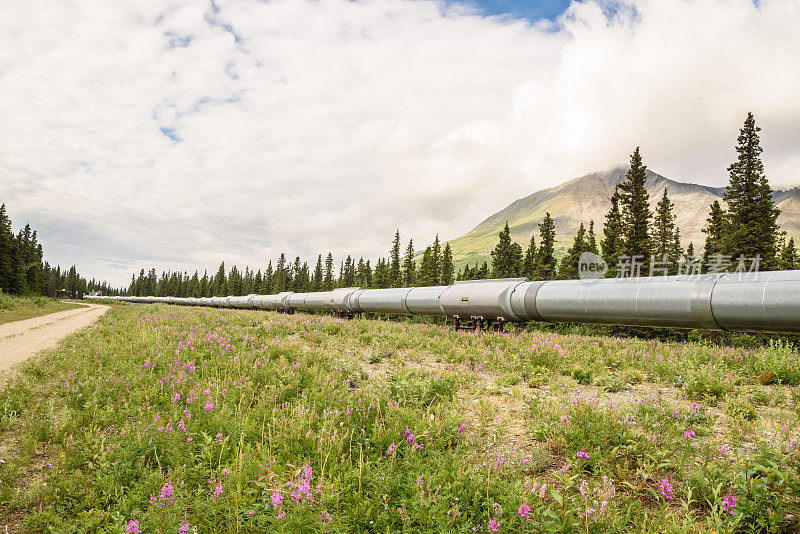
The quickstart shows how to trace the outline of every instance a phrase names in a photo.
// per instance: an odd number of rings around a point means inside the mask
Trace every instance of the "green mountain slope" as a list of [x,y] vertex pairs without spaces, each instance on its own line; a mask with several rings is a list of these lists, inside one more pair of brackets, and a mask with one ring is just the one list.
[[[604,172],[596,172],[579,177],[558,186],[536,192],[526,197],[515,201],[504,209],[486,219],[465,235],[450,241],[456,267],[490,261],[490,252],[497,242],[499,232],[508,220],[514,241],[526,248],[532,234],[536,234],[538,244],[538,225],[547,211],[554,219],[557,236],[557,255],[563,254],[572,241],[580,223],[587,224],[594,219],[596,232],[600,237],[606,213],[610,208],[610,198],[616,186],[624,180],[627,168],[620,167]],[[665,186],[675,206],[676,222],[681,231],[684,248],[692,241],[698,251],[706,239],[701,229],[705,226],[710,204],[715,200],[721,200],[725,189],[674,181],[647,170],[647,188],[650,195],[651,210],[655,208]],[[779,219],[782,229],[794,236],[800,235],[800,187],[785,191],[776,191],[774,197],[782,213]]]

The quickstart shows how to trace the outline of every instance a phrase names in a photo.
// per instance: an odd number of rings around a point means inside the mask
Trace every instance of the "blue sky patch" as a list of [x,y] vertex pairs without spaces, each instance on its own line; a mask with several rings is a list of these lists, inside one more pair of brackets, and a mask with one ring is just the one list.
[[163,135],[164,135],[174,142],[182,142],[182,140],[174,128],[165,127],[161,126],[159,129]]
[[479,7],[489,14],[496,15],[509,14],[516,17],[525,18],[534,21],[541,19],[548,19],[553,20],[565,10],[570,5],[570,0],[468,0],[465,3]]

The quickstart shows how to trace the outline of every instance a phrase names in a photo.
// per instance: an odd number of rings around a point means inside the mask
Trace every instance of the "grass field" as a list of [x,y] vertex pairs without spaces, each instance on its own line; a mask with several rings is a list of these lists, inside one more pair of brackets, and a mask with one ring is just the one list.
[[439,325],[230,310],[135,305],[114,307],[93,327],[66,339],[60,346],[27,365],[0,390],[0,523],[32,531],[144,533],[235,532],[670,532],[797,531],[800,508],[800,358],[794,346],[779,342],[760,350],[535,331],[509,334],[453,332]]
[[9,295],[4,293],[0,293],[0,324],[27,319],[60,311],[63,311],[79,307],[81,305],[66,302],[51,298],[38,296],[34,297],[22,297]]

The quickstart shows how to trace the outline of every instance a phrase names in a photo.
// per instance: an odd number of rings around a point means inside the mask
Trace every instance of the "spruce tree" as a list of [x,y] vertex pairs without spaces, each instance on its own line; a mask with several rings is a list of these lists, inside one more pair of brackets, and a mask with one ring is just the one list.
[[367,260],[365,267],[365,275],[364,273],[365,281],[365,288],[373,288],[373,271],[369,260]]
[[578,263],[581,255],[587,247],[586,238],[586,230],[584,224],[581,222],[575,238],[572,245],[568,250],[566,254],[562,259],[558,271],[558,279],[578,279]]
[[[217,274],[215,278],[215,284],[214,288],[215,296],[225,296],[227,292],[227,287],[225,267],[224,262],[222,262],[218,270]],[[154,294],[154,287],[152,289],[153,293],[149,294]],[[153,275],[155,274],[153,271]]]
[[[24,258],[24,248],[21,234],[19,234],[13,241],[11,261],[11,284],[9,288],[9,292],[15,294],[23,294],[26,290],[26,282]],[[70,289],[74,299],[75,284]]]
[[540,280],[551,280],[555,278],[556,274],[556,261],[554,256],[555,240],[555,229],[553,220],[548,211],[539,226],[540,234],[540,245],[537,252],[537,274],[536,278]]
[[[312,287],[313,291],[317,292],[322,291],[324,282],[324,276],[322,258],[321,254],[318,255],[318,260],[316,264],[313,276],[313,282]],[[260,271],[259,273],[259,279],[260,277]]]
[[401,247],[399,229],[396,232],[390,252],[390,271],[391,287],[402,287],[402,283],[400,255]]
[[517,277],[522,269],[523,257],[521,248],[518,244],[511,241],[510,232],[510,228],[507,221],[504,228],[499,234],[499,241],[495,248],[491,251],[492,261],[492,276],[495,278],[510,278]]
[[413,287],[416,282],[416,263],[414,257],[414,251],[413,240],[409,240],[405,253],[403,264],[403,275],[404,285],[407,287]]
[[706,239],[703,254],[703,264],[707,266],[712,261],[712,257],[723,254],[723,240],[727,233],[727,218],[719,202],[716,199],[710,206],[710,213],[707,219],[707,226],[701,230],[706,234]]
[[301,263],[301,258],[297,256],[292,267],[292,274],[291,291],[298,292],[303,292],[307,291],[309,282],[309,272],[307,263]]
[[355,284],[355,264],[350,255],[348,255],[340,271],[340,287],[353,287]]
[[532,233],[528,248],[526,250],[523,263],[522,275],[532,280],[536,277],[537,273],[536,266],[536,258],[537,252],[534,235]]
[[366,270],[366,264],[362,256],[357,263],[356,267],[355,282],[355,286],[364,288],[368,287],[367,275]]
[[439,282],[442,285],[451,285],[454,280],[454,268],[451,248],[448,241],[443,249],[441,267],[441,276]]
[[0,206],[0,289],[7,292],[11,290],[13,278],[13,257],[15,252],[14,247],[14,238],[12,230],[11,221],[6,212],[5,203]]
[[441,273],[441,264],[442,260],[441,255],[441,249],[439,239],[437,233],[433,244],[431,248],[432,262],[432,274],[431,285],[439,285],[440,281]]
[[333,267],[334,263],[333,258],[331,253],[329,252],[326,258],[325,265],[325,270],[323,286],[323,291],[331,291],[334,287],[334,282]]
[[663,262],[661,266],[668,269],[667,274],[676,274],[678,267],[678,262],[682,253],[680,243],[679,232],[675,225],[674,204],[669,198],[667,188],[665,188],[662,197],[657,206],[653,227],[653,253],[657,262]]
[[273,287],[272,289],[275,294],[287,291],[290,281],[287,273],[286,260],[285,254],[282,252],[276,264],[274,276]]
[[586,246],[585,250],[599,256],[599,251],[596,237],[594,227],[594,221],[590,220],[589,230],[586,239]]
[[624,246],[624,242],[622,216],[619,205],[620,201],[620,197],[619,186],[617,186],[611,198],[611,207],[606,217],[605,225],[603,231],[604,236],[600,243],[602,250],[602,256],[608,267],[607,275],[612,277],[616,275],[616,266],[618,262]]
[[649,195],[646,189],[646,167],[642,162],[640,151],[638,146],[631,156],[630,168],[626,174],[626,180],[619,185],[623,243],[622,254],[628,256],[630,261],[641,262],[643,274],[649,267],[653,245],[649,230],[652,214],[649,208]]
[[782,270],[796,270],[800,268],[800,256],[798,256],[798,251],[793,236],[782,249],[779,268]]
[[274,270],[272,265],[272,261],[270,260],[266,269],[265,272],[262,284],[262,294],[272,294],[276,293],[274,290],[275,281]]
[[424,250],[418,274],[419,286],[431,286],[435,285],[435,268],[432,247],[429,246]]
[[679,274],[680,267],[683,256],[684,258],[684,253],[680,239],[680,230],[676,227],[675,229],[673,243],[668,255],[668,259],[670,266],[669,274]]
[[487,262],[484,261],[483,265],[479,268],[474,279],[487,279],[491,277],[491,272]]
[[726,214],[727,232],[722,241],[723,254],[734,259],[741,255],[750,258],[761,257],[760,267],[763,271],[778,268],[778,247],[779,229],[777,221],[780,211],[776,207],[772,197],[772,190],[765,175],[761,156],[762,150],[758,133],[760,129],[756,124],[752,113],[748,113],[738,137],[736,151],[738,155],[737,161],[728,167],[730,181],[723,197],[729,207]]
[[389,269],[386,262],[385,258],[379,258],[375,266],[373,274],[373,283],[376,288],[388,288],[390,285],[390,280]]
[[[204,271],[204,274],[200,281],[200,297],[208,297],[210,293],[209,288],[209,284],[208,275],[207,271]],[[137,286],[135,295],[140,297],[141,293],[141,288],[139,283]]]

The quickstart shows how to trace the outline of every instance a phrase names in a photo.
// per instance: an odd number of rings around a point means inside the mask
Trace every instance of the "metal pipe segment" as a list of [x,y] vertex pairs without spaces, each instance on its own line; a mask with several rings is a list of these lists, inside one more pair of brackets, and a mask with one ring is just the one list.
[[800,271],[774,271],[755,273],[738,273],[582,280],[530,281],[526,278],[461,281],[449,286],[380,289],[339,288],[332,291],[305,293],[282,292],[276,295],[256,295],[202,298],[158,297],[117,297],[87,296],[86,299],[110,299],[119,301],[269,310],[287,313],[325,311],[346,317],[361,313],[444,316],[452,318],[456,328],[494,328],[502,330],[504,323],[521,323],[533,321],[616,324],[621,325],[787,333],[800,333]]

